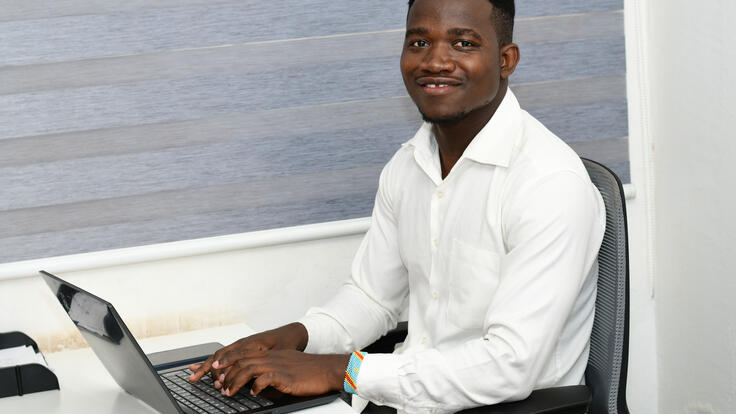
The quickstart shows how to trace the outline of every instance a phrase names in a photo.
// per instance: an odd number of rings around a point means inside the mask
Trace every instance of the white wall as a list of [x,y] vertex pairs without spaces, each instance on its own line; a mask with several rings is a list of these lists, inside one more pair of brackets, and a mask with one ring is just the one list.
[[736,268],[736,221],[733,216],[736,211],[736,78],[736,24],[736,3],[732,0],[709,0],[697,2],[682,0],[650,0],[649,5],[648,34],[648,61],[650,73],[651,97],[650,101],[652,145],[654,161],[654,201],[656,220],[655,285],[659,379],[659,413],[736,413],[736,280],[733,276]]
[[[191,241],[96,253],[58,259],[46,259],[24,263],[0,265],[0,332],[20,330],[32,336],[45,352],[87,346],[39,275],[27,277],[42,267],[62,277],[113,303],[136,337],[141,338],[229,324],[243,322],[258,330],[280,325],[300,317],[309,306],[321,303],[330,298],[349,274],[351,260],[361,239],[368,220],[354,220],[345,222],[228,236],[236,245],[247,246],[270,240],[265,247],[245,247],[179,257],[173,252],[191,250]],[[274,244],[272,235],[286,233],[286,237],[275,238],[287,240],[296,234],[330,226],[344,229],[330,232],[317,231],[316,240]],[[195,241],[197,247],[220,244],[222,238]],[[158,251],[171,258],[138,262],[135,258],[149,259],[156,256]],[[87,270],[67,271],[62,270],[91,267]],[[113,265],[127,260],[134,263]],[[100,267],[105,261],[111,265]]]

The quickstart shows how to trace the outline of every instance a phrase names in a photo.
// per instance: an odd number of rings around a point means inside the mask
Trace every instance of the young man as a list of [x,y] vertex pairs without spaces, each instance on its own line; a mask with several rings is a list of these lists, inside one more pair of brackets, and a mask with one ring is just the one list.
[[[597,273],[596,257],[605,226],[603,202],[575,153],[521,108],[507,84],[519,60],[518,47],[511,42],[514,12],[513,0],[417,0],[410,3],[401,69],[406,88],[426,121],[415,136],[398,150],[381,174],[371,225],[356,255],[350,279],[326,306],[312,310],[300,322],[245,338],[221,350],[194,371],[193,382],[210,371],[225,394],[232,394],[252,378],[255,394],[267,386],[298,395],[315,394],[343,388],[373,402],[411,412],[453,412],[465,408],[524,398],[535,388],[582,383],[593,319]],[[402,346],[393,354],[349,354],[364,347],[396,325],[399,313],[409,305],[409,334]]]

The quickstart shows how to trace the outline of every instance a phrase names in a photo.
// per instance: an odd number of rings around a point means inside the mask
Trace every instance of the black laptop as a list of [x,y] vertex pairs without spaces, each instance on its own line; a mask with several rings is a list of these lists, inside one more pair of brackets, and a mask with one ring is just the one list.
[[249,388],[243,387],[235,397],[225,397],[215,389],[209,374],[197,383],[189,383],[188,378],[191,373],[188,369],[189,364],[203,361],[223,345],[211,343],[145,355],[112,304],[45,271],[40,271],[41,275],[97,356],[118,384],[126,391],[162,413],[210,414],[261,413],[283,413],[329,403],[338,396],[338,392],[312,397],[296,397],[283,394],[271,388],[267,388],[257,396],[250,396]]

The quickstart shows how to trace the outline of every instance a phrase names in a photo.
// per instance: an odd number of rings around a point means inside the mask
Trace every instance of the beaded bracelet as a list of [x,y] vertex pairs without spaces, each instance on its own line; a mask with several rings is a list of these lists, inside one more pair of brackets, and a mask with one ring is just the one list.
[[352,354],[349,361],[346,371],[345,370],[344,389],[345,391],[352,394],[357,394],[357,385],[356,385],[359,372],[364,357],[368,353],[362,353],[356,350]]

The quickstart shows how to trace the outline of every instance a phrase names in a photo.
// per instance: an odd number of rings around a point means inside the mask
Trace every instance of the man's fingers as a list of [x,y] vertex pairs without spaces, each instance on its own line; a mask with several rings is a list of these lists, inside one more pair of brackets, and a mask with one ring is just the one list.
[[214,361],[214,355],[209,357],[206,361],[200,364],[194,364],[190,365],[190,369],[194,372],[190,375],[189,379],[192,383],[198,381],[210,370],[212,362]]
[[194,373],[188,378],[192,382],[198,381],[208,372],[210,372],[216,388],[221,388],[218,386],[223,384],[220,378],[223,373],[227,374],[232,366],[239,360],[245,358],[248,353],[269,349],[273,346],[266,344],[259,340],[253,339],[263,334],[259,334],[254,336],[243,338],[221,349],[216,352],[202,364],[192,364],[190,367]]
[[232,346],[232,345],[227,346],[217,351],[201,364],[193,364],[189,367],[194,373],[190,375],[189,379],[192,383],[200,380],[206,373],[212,370],[212,364]]
[[282,377],[275,372],[271,371],[257,377],[254,381],[251,387],[251,394],[256,395],[260,393],[264,389],[270,386],[284,393],[288,393],[288,390],[283,387],[283,382],[278,380]]
[[234,395],[257,374],[252,365],[243,364],[242,368],[239,366],[231,370],[225,378],[222,386],[224,395],[230,396]]
[[257,349],[247,349],[235,349],[228,352],[223,355],[219,358],[213,363],[213,367],[221,370],[230,367],[234,364],[241,360],[248,358],[254,358],[266,356],[265,352]]

